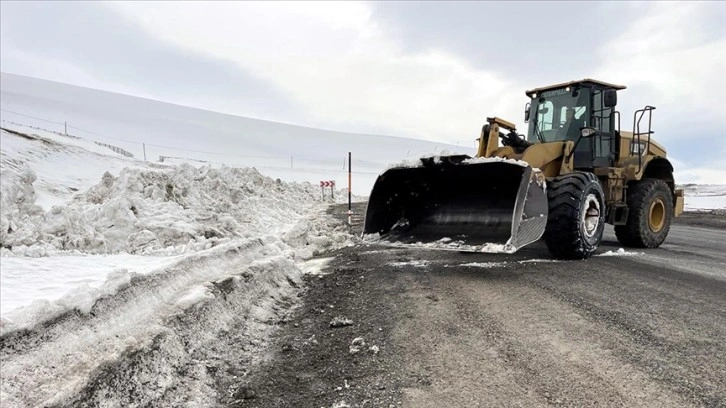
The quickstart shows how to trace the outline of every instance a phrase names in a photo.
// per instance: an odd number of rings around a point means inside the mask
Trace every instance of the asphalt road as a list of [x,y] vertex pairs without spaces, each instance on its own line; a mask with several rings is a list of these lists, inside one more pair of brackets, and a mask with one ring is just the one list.
[[[661,248],[648,250],[627,249],[623,256],[602,256],[620,248],[609,226],[597,256],[585,261],[553,262],[543,244],[535,244],[512,255],[463,253],[364,245],[327,254],[332,258],[324,276],[309,277],[300,305],[276,336],[264,364],[239,383],[239,391],[228,402],[229,406],[350,407],[476,407],[598,406],[603,407],[726,407],[726,220],[723,215],[689,215],[673,225],[667,241]],[[351,320],[351,325],[332,328],[330,324],[336,315]],[[335,207],[334,214],[343,218],[343,207]]]

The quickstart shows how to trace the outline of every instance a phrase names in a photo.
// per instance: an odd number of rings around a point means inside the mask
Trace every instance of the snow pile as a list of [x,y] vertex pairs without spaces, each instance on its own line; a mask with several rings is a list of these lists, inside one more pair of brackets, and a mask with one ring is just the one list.
[[90,141],[17,125],[10,126],[3,122],[2,127],[11,131],[0,130],[0,181],[4,188],[20,182],[29,167],[38,179],[33,184],[35,195],[35,203],[47,210],[56,205],[63,205],[79,192],[85,191],[97,183],[106,171],[117,174],[124,168],[132,168],[147,169],[152,168],[163,169],[171,167],[160,163],[149,163],[125,157]]
[[479,252],[488,253],[501,253],[512,254],[516,252],[518,249],[510,244],[504,244],[488,243],[481,246],[478,250]]
[[629,252],[624,249],[624,248],[619,248],[617,251],[613,252],[612,250],[608,250],[607,252],[596,255],[598,256],[634,256],[643,255],[643,253],[641,252]]
[[[289,310],[302,283],[302,274],[324,268],[325,262],[304,263],[324,251],[355,244],[346,226],[328,216],[318,188],[309,183],[286,183],[263,176],[254,169],[171,166],[167,168],[125,168],[116,176],[107,171],[89,190],[77,193],[64,205],[54,205],[47,211],[36,204],[35,185],[41,181],[28,161],[14,171],[14,182],[2,184],[0,218],[3,262],[0,334],[4,343],[13,345],[0,351],[4,366],[0,400],[3,406],[92,405],[129,406],[133,405],[176,406],[184,402],[202,406],[196,398],[216,394],[210,372],[226,372],[232,364],[236,370],[248,369],[260,353],[276,324]],[[147,383],[156,383],[163,378],[155,391],[148,391]],[[246,359],[232,362],[227,357],[233,353]],[[176,375],[180,368],[190,376]]]
[[[435,165],[441,163],[441,158],[454,154],[447,151],[443,151],[439,154],[425,154],[416,159],[407,159],[397,162],[389,164],[385,169],[385,171],[392,169],[415,168],[424,167],[423,160],[432,160]],[[527,162],[515,159],[495,157],[488,158],[480,157],[469,157],[461,162],[465,164],[496,163],[501,162],[513,164],[525,167],[530,166]]]
[[470,164],[488,163],[492,163],[501,162],[508,163],[524,167],[528,167],[529,163],[525,161],[515,159],[496,157],[475,157],[477,158],[472,158],[464,160],[463,163]]
[[[86,192],[75,196],[66,206],[55,206],[46,213],[34,203],[33,184],[36,175],[28,168],[18,182],[3,189],[2,199],[0,244],[4,254],[34,256],[51,254],[58,251],[78,250],[85,253],[100,254],[125,252],[133,254],[158,255],[171,255],[208,249],[232,239],[253,237],[263,233],[275,235],[292,220],[310,211],[317,202],[317,191],[310,183],[282,183],[263,176],[254,169],[215,169],[208,167],[197,168],[184,164],[166,171],[156,170],[123,169],[118,177],[105,172],[101,181]],[[311,225],[302,224],[287,233],[284,241],[298,245],[307,238]],[[323,247],[330,246],[333,241],[328,237],[318,237],[315,243]]]
[[405,159],[398,162],[387,165],[383,172],[381,174],[388,170],[395,169],[410,168],[414,168],[423,167],[423,163],[421,159],[426,158],[431,156],[424,155],[419,158],[413,159]]
[[454,153],[447,150],[443,150],[439,153],[429,153],[420,155],[417,159],[406,159],[396,162],[388,164],[384,170],[381,174],[388,170],[393,169],[414,168],[423,167],[424,160],[432,160],[435,165],[441,163],[441,157],[444,157],[454,155],[462,155],[459,153]]
[[65,406],[176,406],[181,405],[208,406],[199,397],[208,402],[216,393],[210,372],[238,372],[251,364],[262,349],[271,331],[288,310],[284,305],[294,297],[302,282],[302,273],[286,249],[258,240],[250,240],[220,247],[184,258],[172,266],[145,276],[119,274],[104,290],[108,295],[97,298],[83,297],[87,302],[43,325],[39,330],[3,332],[3,342],[13,346],[1,350],[3,363],[2,406],[44,406],[58,404]]

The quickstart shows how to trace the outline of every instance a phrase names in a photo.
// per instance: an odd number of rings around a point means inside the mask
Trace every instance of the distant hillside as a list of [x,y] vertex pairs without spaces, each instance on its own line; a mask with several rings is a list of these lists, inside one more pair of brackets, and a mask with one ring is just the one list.
[[230,115],[17,75],[1,73],[0,119],[78,136],[116,146],[133,154],[136,159],[154,161],[184,161],[198,166],[204,162],[221,163],[239,167],[254,167],[268,176],[291,181],[305,181],[316,183],[322,180],[335,180],[337,188],[347,185],[347,154],[351,151],[353,159],[353,193],[367,195],[377,176],[388,164],[444,151],[473,155],[476,135],[472,135],[472,145],[464,147],[398,137],[336,132]]

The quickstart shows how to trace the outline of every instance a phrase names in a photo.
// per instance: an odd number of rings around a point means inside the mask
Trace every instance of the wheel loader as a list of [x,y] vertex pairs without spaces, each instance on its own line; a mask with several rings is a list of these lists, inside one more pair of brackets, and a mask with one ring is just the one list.
[[414,245],[437,249],[464,251],[513,253],[523,247],[543,238],[552,256],[559,259],[586,259],[593,255],[602,240],[605,223],[613,224],[617,240],[626,247],[657,248],[666,239],[673,218],[683,213],[684,191],[675,188],[674,171],[663,146],[653,139],[652,122],[653,105],[634,111],[631,131],[621,131],[621,114],[616,109],[618,92],[627,87],[587,78],[525,91],[530,99],[525,108],[526,135],[518,134],[514,124],[497,117],[487,118],[479,136],[477,155],[444,155],[423,157],[415,163],[393,166],[378,176],[370,194],[365,217],[363,235],[395,245]]

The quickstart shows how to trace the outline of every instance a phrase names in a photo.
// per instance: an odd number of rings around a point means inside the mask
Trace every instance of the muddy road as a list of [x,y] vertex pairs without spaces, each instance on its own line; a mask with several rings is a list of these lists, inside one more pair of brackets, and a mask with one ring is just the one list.
[[[675,224],[664,246],[654,250],[632,250],[618,256],[603,255],[620,249],[610,227],[597,256],[585,261],[552,262],[543,244],[537,244],[512,255],[462,253],[392,248],[370,245],[344,249],[327,255],[332,258],[323,274],[310,276],[300,305],[276,336],[263,365],[247,378],[241,379],[237,392],[229,398],[228,406],[261,407],[444,407],[501,406],[726,407],[726,231],[724,215],[688,215]],[[343,219],[343,206],[330,210]],[[360,215],[365,209],[359,205],[355,212]]]

